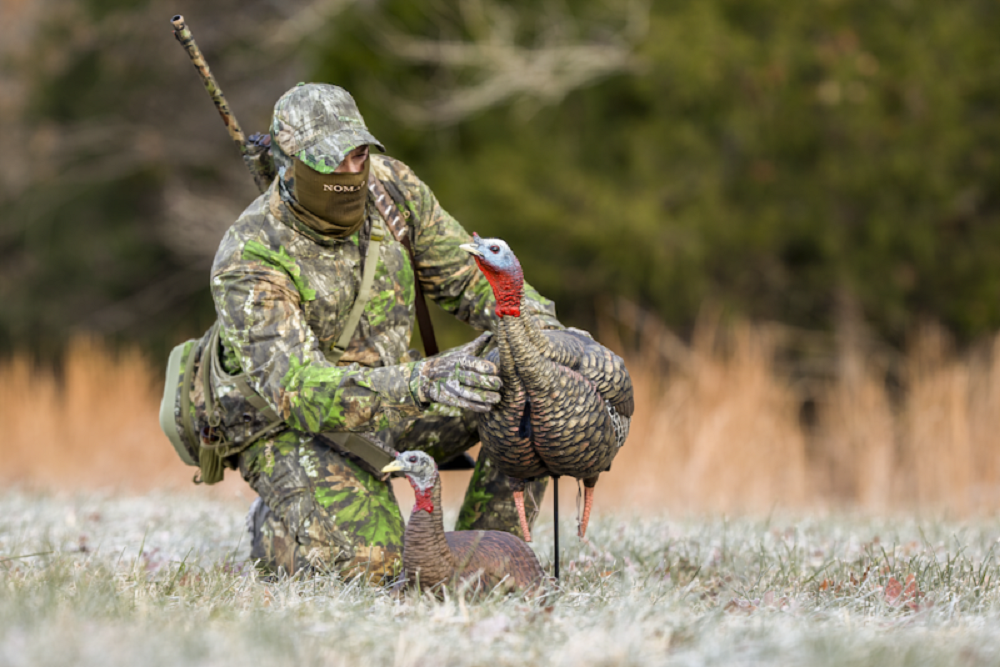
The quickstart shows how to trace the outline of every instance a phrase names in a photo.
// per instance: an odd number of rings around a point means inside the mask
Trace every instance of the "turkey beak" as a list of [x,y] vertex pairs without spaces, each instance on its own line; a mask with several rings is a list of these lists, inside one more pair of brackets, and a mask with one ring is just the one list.
[[405,472],[405,467],[403,463],[399,460],[395,460],[383,467],[382,470],[383,473],[400,472]]
[[479,249],[475,243],[466,243],[459,246],[461,249],[466,251],[475,256],[479,257],[483,257],[483,252]]

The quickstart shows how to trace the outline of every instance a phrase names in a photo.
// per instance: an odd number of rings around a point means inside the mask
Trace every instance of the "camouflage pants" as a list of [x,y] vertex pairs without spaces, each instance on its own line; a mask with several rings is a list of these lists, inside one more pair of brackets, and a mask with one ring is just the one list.
[[[254,444],[238,456],[240,472],[266,505],[258,515],[251,554],[270,571],[291,573],[315,571],[338,572],[345,577],[363,575],[375,582],[392,578],[400,571],[404,524],[390,483],[372,472],[355,457],[336,450],[306,434],[290,430]],[[478,443],[475,414],[435,404],[419,418],[402,424],[396,429],[378,434],[385,443],[400,451],[417,449],[430,453],[440,464]],[[501,530],[521,535],[508,477],[496,470],[481,452],[470,481],[455,530]],[[529,521],[533,523],[548,480],[541,480],[527,485],[525,497]]]

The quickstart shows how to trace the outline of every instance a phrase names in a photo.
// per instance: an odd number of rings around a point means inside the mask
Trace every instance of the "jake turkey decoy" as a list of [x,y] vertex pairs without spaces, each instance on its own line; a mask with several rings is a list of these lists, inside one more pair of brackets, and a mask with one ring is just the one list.
[[474,256],[476,263],[493,288],[499,322],[495,335],[497,348],[486,357],[498,363],[503,386],[500,403],[478,417],[481,442],[488,456],[502,472],[515,479],[515,496],[522,532],[527,542],[531,539],[524,508],[523,482],[540,476],[570,476],[584,481],[585,492],[584,508],[578,535],[584,538],[592,507],[594,490],[599,474],[610,469],[612,461],[627,438],[634,405],[632,382],[622,359],[579,329],[541,330],[529,314],[521,312],[524,279],[520,263],[505,241],[473,235],[473,242],[460,246]]

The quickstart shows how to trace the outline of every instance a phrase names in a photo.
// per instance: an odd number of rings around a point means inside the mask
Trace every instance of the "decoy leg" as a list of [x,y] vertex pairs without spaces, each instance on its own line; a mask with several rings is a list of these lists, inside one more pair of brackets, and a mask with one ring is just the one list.
[[524,491],[525,483],[523,479],[514,478],[510,478],[515,506],[517,510],[522,536],[525,542],[531,542],[532,540],[530,529],[527,519],[526,514],[524,498]]
[[586,532],[593,503],[594,488],[598,480],[598,475],[591,478],[584,479],[584,503],[583,514],[577,535],[581,538],[585,537]]

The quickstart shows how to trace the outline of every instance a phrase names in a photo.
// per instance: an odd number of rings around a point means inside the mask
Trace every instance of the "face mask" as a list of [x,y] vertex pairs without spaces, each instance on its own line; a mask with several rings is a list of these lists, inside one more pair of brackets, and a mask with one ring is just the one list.
[[367,188],[370,160],[366,160],[362,173],[336,173],[324,174],[309,167],[299,160],[294,159],[294,195],[298,205],[291,205],[305,223],[319,233],[336,238],[344,238],[358,230],[364,221],[367,198]]

